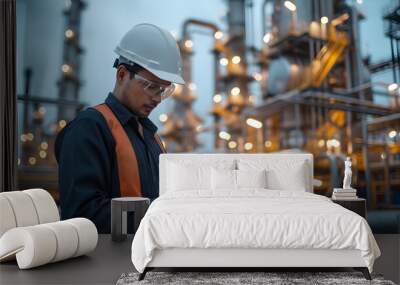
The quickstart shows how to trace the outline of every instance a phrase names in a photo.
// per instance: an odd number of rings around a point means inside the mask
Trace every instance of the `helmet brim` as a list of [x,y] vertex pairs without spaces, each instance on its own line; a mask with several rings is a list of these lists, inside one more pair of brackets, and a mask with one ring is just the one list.
[[181,76],[163,71],[154,69],[147,68],[145,67],[146,71],[147,70],[159,78],[163,80],[178,84],[184,85],[185,83],[185,82]]

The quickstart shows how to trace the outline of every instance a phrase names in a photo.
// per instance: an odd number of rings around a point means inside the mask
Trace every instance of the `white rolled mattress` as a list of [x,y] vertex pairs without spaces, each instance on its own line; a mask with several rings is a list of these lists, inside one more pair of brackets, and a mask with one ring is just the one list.
[[20,269],[26,269],[83,255],[95,249],[98,239],[97,230],[95,226],[90,220],[82,218],[75,218],[57,222],[24,227],[19,227],[11,229],[4,234],[0,239],[0,261],[4,261],[16,258],[18,265]]
[[34,225],[59,221],[60,219],[59,213],[56,205],[53,199],[49,193],[42,189],[28,189],[30,190],[4,192],[0,193],[0,237],[6,232],[11,229],[17,227],[33,226]]
[[9,260],[16,259],[20,269],[26,269],[83,255],[95,249],[98,240],[98,236],[96,227],[90,220],[83,218],[77,218],[61,221],[57,207],[54,200],[48,192],[42,189],[28,189],[30,190],[4,192],[0,193],[0,262]]

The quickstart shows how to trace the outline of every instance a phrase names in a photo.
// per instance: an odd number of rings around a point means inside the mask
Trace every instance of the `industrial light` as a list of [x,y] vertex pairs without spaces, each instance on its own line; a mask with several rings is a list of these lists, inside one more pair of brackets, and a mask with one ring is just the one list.
[[318,146],[321,147],[323,147],[325,145],[325,141],[322,139],[321,138],[318,142]]
[[223,37],[223,33],[220,31],[216,31],[214,34],[215,39],[219,40],[220,39]]
[[361,5],[362,3],[363,5],[363,0],[357,0],[357,3]]
[[334,147],[340,147],[340,142],[338,140],[334,139],[333,140],[332,142]]
[[203,126],[202,125],[198,125],[196,128],[196,131],[199,132],[203,130]]
[[228,143],[228,147],[231,149],[236,148],[237,144],[235,141],[231,141]]
[[327,24],[329,20],[328,17],[324,16],[322,17],[321,18],[321,24]]
[[62,71],[65,73],[70,73],[72,70],[71,66],[67,64],[63,64],[62,67]]
[[335,147],[340,147],[340,142],[336,139],[330,139],[332,140],[327,140],[327,144],[326,142],[328,148]]
[[266,141],[265,142],[265,147],[268,148],[272,146],[272,142],[268,140]]
[[257,120],[252,118],[248,118],[246,121],[247,125],[252,126],[250,127],[256,128],[258,129],[262,127],[263,124],[261,124],[263,123]]
[[253,95],[249,95],[248,99],[249,103],[253,104],[255,101],[255,96]]
[[43,115],[47,112],[46,111],[45,107],[41,106],[43,107],[39,107],[38,112]]
[[189,82],[188,88],[193,91],[197,89],[197,87],[195,83],[191,82],[190,84]]
[[67,29],[65,32],[65,37],[70,39],[71,38],[75,37],[74,36],[74,31],[70,30],[72,29]]
[[398,133],[394,130],[390,131],[388,135],[390,138],[394,138],[397,134]]
[[293,2],[289,1],[285,1],[284,4],[285,7],[289,10],[293,12],[296,11],[296,6]]
[[43,142],[41,143],[41,147],[43,150],[47,150],[48,148],[48,143],[47,142]]
[[27,140],[32,141],[34,139],[34,135],[31,133],[29,133],[26,135],[27,139]]
[[382,160],[386,159],[386,154],[384,153],[381,154],[381,158]]
[[216,103],[220,103],[222,100],[222,96],[219,94],[215,94],[213,97],[213,101]]
[[36,158],[34,157],[29,157],[29,160],[28,160],[31,165],[37,164],[36,163]]
[[166,122],[168,118],[168,115],[164,113],[162,114],[160,114],[159,119],[161,122]]
[[47,155],[46,151],[42,150],[39,152],[39,156],[43,159],[46,158]]
[[253,148],[253,144],[251,142],[247,142],[247,144],[246,142],[244,146],[245,150],[251,150]]
[[221,58],[220,61],[219,61],[222,66],[224,66],[228,65],[229,62],[227,58]]
[[257,81],[261,81],[263,77],[262,76],[261,74],[256,72],[256,73],[253,74],[254,79]]
[[232,59],[232,63],[235,64],[236,64],[240,63],[241,59],[240,56],[234,56]]
[[231,136],[230,134],[224,131],[220,131],[219,133],[219,137],[222,139],[226,140],[230,140]]
[[389,92],[392,92],[399,88],[398,84],[397,83],[393,83],[389,85],[388,86],[387,88]]
[[66,125],[66,121],[64,120],[60,120],[59,122],[59,126],[62,128],[64,128]]
[[27,140],[27,136],[25,134],[21,134],[20,138],[22,142],[26,142]]
[[265,34],[263,38],[263,41],[266,43],[268,43],[272,38],[271,32],[270,34],[269,32]]
[[186,48],[190,48],[189,49],[193,47],[193,42],[190,40],[186,40],[184,44]]
[[231,94],[232,96],[236,96],[240,94],[240,88],[239,87],[235,87],[231,89]]

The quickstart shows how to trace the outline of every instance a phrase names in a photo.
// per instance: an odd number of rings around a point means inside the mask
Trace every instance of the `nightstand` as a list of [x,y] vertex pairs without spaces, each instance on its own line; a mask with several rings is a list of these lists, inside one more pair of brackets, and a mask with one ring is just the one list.
[[120,197],[118,198],[113,198],[111,201],[111,233],[112,241],[118,242],[123,241],[127,239],[127,212],[133,212],[134,216],[134,233],[138,229],[139,225],[147,210],[150,204],[150,199],[142,197]]
[[367,214],[366,207],[366,200],[362,198],[354,198],[350,200],[348,200],[332,199],[333,202],[338,204],[345,208],[350,210],[358,214],[364,218],[366,219],[366,212]]

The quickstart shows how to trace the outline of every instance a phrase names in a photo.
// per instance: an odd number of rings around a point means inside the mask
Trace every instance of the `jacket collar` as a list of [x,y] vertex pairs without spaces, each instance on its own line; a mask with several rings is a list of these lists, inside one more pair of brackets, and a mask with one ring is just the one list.
[[137,121],[139,121],[143,127],[147,129],[153,133],[157,132],[157,127],[149,118],[145,117],[141,117],[137,116],[134,112],[131,111],[125,106],[110,92],[107,97],[105,101],[105,102],[111,109],[121,123],[123,125],[128,124],[126,123],[133,122],[137,127]]

